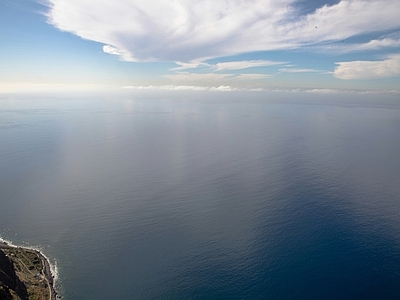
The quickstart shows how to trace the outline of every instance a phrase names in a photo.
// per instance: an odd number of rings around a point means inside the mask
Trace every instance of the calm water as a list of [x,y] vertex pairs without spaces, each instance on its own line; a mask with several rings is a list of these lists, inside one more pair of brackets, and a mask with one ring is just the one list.
[[309,102],[249,101],[245,100],[217,101],[218,93],[210,93],[203,97],[174,99],[128,98],[99,100],[33,99],[14,100],[10,98],[0,100],[0,236],[16,243],[38,246],[57,264],[60,277],[59,287],[65,299],[400,299],[400,106],[370,105],[334,103],[326,104],[323,99]]

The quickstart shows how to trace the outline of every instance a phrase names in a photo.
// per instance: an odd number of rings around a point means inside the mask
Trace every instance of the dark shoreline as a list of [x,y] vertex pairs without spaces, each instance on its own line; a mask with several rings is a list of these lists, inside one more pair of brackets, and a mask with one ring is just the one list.
[[0,249],[8,249],[13,248],[18,249],[22,249],[26,251],[31,251],[36,253],[41,260],[43,265],[43,274],[48,284],[50,291],[50,299],[48,300],[54,300],[61,299],[61,298],[56,291],[54,285],[54,276],[52,273],[49,260],[48,260],[42,252],[36,249],[27,247],[11,245],[7,242],[3,240],[0,240]]

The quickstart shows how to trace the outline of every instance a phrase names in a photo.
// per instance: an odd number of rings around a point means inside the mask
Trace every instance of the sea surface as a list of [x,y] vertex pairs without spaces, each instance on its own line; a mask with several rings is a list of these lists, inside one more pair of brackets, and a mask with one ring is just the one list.
[[378,97],[346,99],[347,95],[303,95],[301,100],[262,94],[255,96],[217,92],[200,92],[193,95],[168,93],[155,96],[52,97],[4,96],[0,101],[0,237],[16,244],[39,247],[58,269],[57,287],[64,299],[400,299],[400,101],[386,104]]

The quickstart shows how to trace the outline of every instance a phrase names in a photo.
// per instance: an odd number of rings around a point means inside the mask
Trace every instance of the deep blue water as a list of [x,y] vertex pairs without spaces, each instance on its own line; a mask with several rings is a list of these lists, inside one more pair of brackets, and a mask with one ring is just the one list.
[[218,101],[218,92],[194,98],[176,98],[165,96],[159,99],[134,97],[99,99],[13,99],[5,97],[0,103],[0,236],[15,243],[38,246],[57,264],[60,278],[59,288],[65,299],[400,299],[400,105],[385,106],[378,102],[326,102],[323,98],[310,101],[277,101],[241,99]]

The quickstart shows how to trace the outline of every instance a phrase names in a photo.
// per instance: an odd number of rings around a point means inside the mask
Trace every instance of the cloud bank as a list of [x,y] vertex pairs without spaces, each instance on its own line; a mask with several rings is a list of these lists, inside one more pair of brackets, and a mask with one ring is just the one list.
[[310,89],[298,88],[294,89],[286,88],[265,88],[233,87],[228,85],[210,86],[179,85],[150,85],[148,86],[123,86],[119,88],[122,90],[136,90],[140,91],[142,90],[177,91],[220,91],[225,92],[232,91],[242,92],[240,91],[251,92],[261,92],[284,93],[291,93],[326,94],[359,94],[366,95],[364,94],[381,95],[400,95],[400,90],[353,90],[331,89]]
[[334,72],[335,77],[346,80],[353,79],[370,79],[391,77],[396,76],[400,76],[400,54],[395,54],[387,57],[386,59],[378,61],[360,61],[338,62]]
[[228,0],[224,1],[206,0],[159,0],[155,1],[133,0],[47,0],[49,9],[47,14],[49,23],[61,30],[72,33],[84,39],[102,43],[104,52],[120,56],[124,61],[170,61],[186,63],[200,62],[212,58],[248,52],[297,48],[302,46],[343,39],[356,35],[400,28],[400,19],[398,15],[400,8],[400,0],[344,0],[334,5],[324,5],[307,15],[302,15],[298,5],[302,1],[290,0]]

